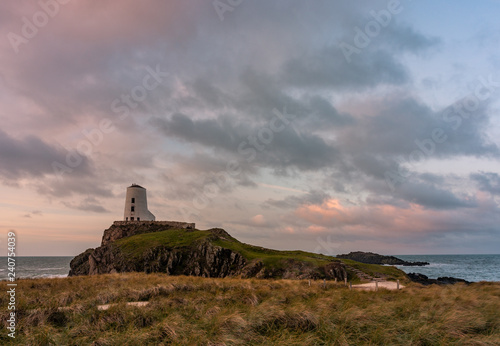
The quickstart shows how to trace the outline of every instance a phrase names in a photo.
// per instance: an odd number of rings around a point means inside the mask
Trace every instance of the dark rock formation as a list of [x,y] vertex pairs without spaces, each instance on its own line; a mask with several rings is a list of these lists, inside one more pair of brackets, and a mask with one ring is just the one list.
[[470,282],[463,279],[450,277],[438,277],[438,279],[430,279],[425,275],[418,273],[410,273],[406,275],[410,278],[411,281],[419,283],[423,285],[430,285],[434,284],[443,285],[451,284],[460,283],[470,284]]
[[384,264],[391,265],[414,266],[424,266],[430,264],[427,262],[408,262],[393,256],[386,256],[373,253],[369,252],[351,252],[348,254],[337,255],[336,258],[349,259],[362,263],[383,265]]
[[239,254],[230,250],[215,246],[208,241],[203,241],[188,249],[175,249],[164,246],[152,247],[145,252],[138,258],[128,257],[124,255],[120,249],[113,244],[109,244],[98,248],[89,256],[88,275],[122,272],[144,272],[148,273],[157,272],[162,272],[172,275],[190,275],[208,277],[223,277],[237,274],[246,263],[244,258]]
[[112,226],[104,231],[101,244],[103,246],[122,238],[144,233],[149,233],[163,231],[170,229],[194,229],[195,224],[193,223],[178,222],[172,221],[115,221]]
[[86,251],[76,256],[70,263],[70,268],[69,276],[86,275],[88,275],[90,267],[89,260],[90,255],[94,252],[94,249],[87,249]]
[[261,260],[248,260],[238,251],[218,245],[220,241],[246,246],[252,250],[280,255],[279,251],[266,249],[240,243],[222,229],[213,229],[206,231],[186,229],[179,232],[187,238],[193,232],[203,233],[204,235],[187,244],[179,244],[175,242],[154,243],[132,253],[124,251],[122,241],[116,241],[131,236],[170,230],[167,226],[150,223],[135,222],[137,223],[115,224],[105,231],[101,247],[94,249],[89,249],[74,258],[71,262],[69,276],[129,272],[161,272],[170,275],[187,275],[207,277],[219,277],[234,276],[264,278],[309,279],[334,279],[343,280],[347,275],[344,263],[334,260],[321,265],[314,264],[314,261],[307,261],[290,258],[285,256],[273,265],[267,265]]

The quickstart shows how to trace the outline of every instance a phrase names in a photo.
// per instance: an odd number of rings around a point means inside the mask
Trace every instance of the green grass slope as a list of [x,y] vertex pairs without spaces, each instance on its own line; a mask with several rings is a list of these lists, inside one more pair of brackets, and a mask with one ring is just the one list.
[[189,231],[182,229],[173,229],[159,232],[140,234],[120,239],[115,242],[115,245],[119,247],[124,254],[137,258],[150,248],[161,246],[165,246],[173,249],[182,248],[190,248],[198,241],[205,239],[211,235],[210,231],[189,230]]
[[276,269],[288,265],[291,260],[299,262],[304,262],[310,265],[319,266],[325,265],[332,261],[340,261],[347,265],[346,269],[349,280],[355,283],[360,281],[352,268],[359,270],[373,277],[381,277],[390,280],[398,280],[407,281],[405,273],[395,267],[366,264],[346,259],[338,259],[334,257],[302,251],[283,251],[264,248],[243,243],[232,237],[224,231],[219,229],[207,230],[192,230],[176,229],[159,232],[140,234],[118,240],[114,243],[126,256],[138,258],[149,249],[160,246],[175,249],[183,249],[187,251],[192,251],[199,242],[208,240],[214,245],[234,251],[239,253],[249,262],[261,261],[266,267]]

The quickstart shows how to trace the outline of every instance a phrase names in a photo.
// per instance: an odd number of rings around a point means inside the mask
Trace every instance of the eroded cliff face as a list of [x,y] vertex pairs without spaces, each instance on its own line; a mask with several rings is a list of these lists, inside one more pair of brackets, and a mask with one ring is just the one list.
[[[68,276],[129,272],[161,272],[170,275],[187,275],[207,277],[222,277],[233,276],[265,278],[306,279],[334,279],[343,280],[347,275],[344,264],[336,260],[320,266],[307,262],[291,259],[286,260],[278,266],[267,266],[260,260],[248,261],[241,253],[214,244],[215,240],[236,241],[228,233],[221,229],[215,229],[209,230],[210,236],[193,242],[190,246],[172,247],[167,244],[148,247],[141,253],[127,256],[115,240],[110,240],[115,235],[119,239],[123,238],[123,234],[134,235],[129,226],[121,230],[119,225],[114,225],[104,233],[109,235],[103,239],[103,245],[95,249],[89,249],[74,258],[70,264],[71,270]],[[145,233],[152,228],[148,225],[146,228],[135,225],[137,234]],[[155,227],[153,232],[161,230]]]
[[147,250],[140,257],[127,257],[122,253],[118,247],[113,244],[106,245],[98,248],[88,256],[88,275],[122,272],[162,272],[171,275],[190,275],[208,277],[222,277],[236,275],[246,263],[244,258],[239,254],[230,250],[215,246],[208,241],[203,241],[190,248],[174,249],[163,246],[154,247]]
[[87,249],[86,251],[76,256],[70,263],[70,271],[68,275],[71,276],[85,275],[89,275],[89,265],[90,267],[89,259],[90,255],[94,252],[94,249]]

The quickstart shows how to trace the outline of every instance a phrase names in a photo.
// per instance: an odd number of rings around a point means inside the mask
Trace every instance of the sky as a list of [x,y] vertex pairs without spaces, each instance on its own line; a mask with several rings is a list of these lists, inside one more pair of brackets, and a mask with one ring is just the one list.
[[119,1],[23,0],[0,2],[0,195],[0,246],[6,247],[7,231],[16,231],[18,256],[72,256],[100,244],[102,232],[116,220],[122,220],[126,188],[136,182],[147,189],[149,209],[160,220],[195,222],[198,229],[223,228],[242,242],[277,249],[296,249],[332,255],[360,250],[388,254],[478,254],[499,253],[500,233],[500,21],[500,2],[379,0],[341,1],[255,0]]

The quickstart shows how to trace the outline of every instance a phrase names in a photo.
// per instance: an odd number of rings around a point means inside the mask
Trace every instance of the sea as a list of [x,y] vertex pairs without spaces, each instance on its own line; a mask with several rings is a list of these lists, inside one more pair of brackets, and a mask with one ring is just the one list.
[[423,262],[429,262],[431,265],[423,266],[396,266],[400,269],[407,273],[418,273],[423,274],[432,279],[436,279],[439,277],[452,277],[464,279],[471,282],[488,281],[500,281],[500,254],[495,255],[399,255],[395,255],[395,257],[408,261],[414,262],[418,261]]
[[[396,266],[407,273],[413,272],[423,274],[433,279],[446,276],[464,279],[471,282],[486,281],[495,281],[500,282],[500,255],[394,255],[397,257],[407,261],[421,261],[431,263],[427,266],[417,267]],[[70,269],[69,265],[73,257],[15,257],[15,273],[17,278],[51,278],[66,277]],[[7,280],[9,271],[8,266],[7,257],[0,257],[0,280]]]
[[[14,272],[16,278],[51,278],[64,277],[68,276],[71,260],[75,257],[63,257],[49,256],[47,257],[14,257],[15,261],[15,266],[11,267]],[[7,280],[9,271],[8,262],[7,257],[0,257],[0,280]]]

